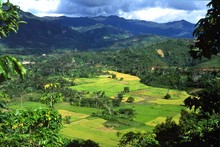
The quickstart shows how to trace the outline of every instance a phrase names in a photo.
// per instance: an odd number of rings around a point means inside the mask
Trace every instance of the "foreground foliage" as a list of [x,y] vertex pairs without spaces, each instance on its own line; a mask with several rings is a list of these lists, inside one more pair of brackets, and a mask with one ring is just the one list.
[[[0,145],[7,146],[60,146],[64,145],[63,140],[58,134],[61,127],[62,120],[60,116],[57,111],[46,109],[35,109],[33,110],[0,110]],[[17,32],[19,25],[20,21],[20,17],[19,10],[18,6],[11,4],[8,0],[5,4],[0,1],[0,37],[7,37],[11,31]],[[15,58],[10,56],[0,56],[0,83],[4,82],[3,81],[11,79],[14,74],[16,73],[20,75],[23,80],[26,71],[22,64]],[[5,93],[1,93],[0,102],[0,107],[6,108],[5,102],[7,101],[7,97]]]
[[83,147],[99,147],[99,144],[91,140],[87,140],[77,139],[73,139],[75,140],[71,140],[68,144],[67,142],[66,147],[78,147],[76,146]]
[[145,132],[129,132],[125,134],[124,134],[121,139],[120,138],[119,145],[120,147],[124,147],[128,145],[137,147],[141,147],[145,146],[150,147],[155,147],[159,146],[158,141],[155,140],[155,135],[153,133]]
[[14,5],[8,1],[9,2],[3,3],[0,1],[0,21],[1,19],[0,26],[0,38],[2,37],[6,37],[8,36],[10,32],[17,32],[20,23],[26,23],[22,21],[20,19],[20,13],[19,15],[20,10],[18,6]]
[[[2,37],[6,37],[8,36],[10,32],[17,32],[20,22],[21,24],[20,17],[20,13],[19,15],[20,10],[18,6],[14,5],[8,1],[9,2],[3,3],[0,0],[0,40]],[[14,73],[17,73],[23,78],[26,73],[26,71],[22,64],[15,58],[11,56],[6,56],[6,55],[4,56],[0,56],[0,82],[11,78]]]
[[0,144],[6,146],[14,145],[15,146],[43,146],[47,145],[54,146],[62,146],[63,144],[62,138],[58,135],[60,129],[62,125],[62,122],[61,115],[59,115],[57,111],[53,110],[45,109],[38,108],[40,109],[28,110],[11,110],[4,112],[0,112]]
[[192,46],[192,51],[191,49],[190,53],[193,58],[201,58],[202,56],[210,59],[213,56],[211,55],[216,55],[219,53],[220,49],[220,1],[218,0],[211,0],[211,2],[209,2],[207,6],[211,8],[207,11],[206,17],[202,19],[200,19],[196,25],[196,29],[195,29],[193,34],[197,39],[196,43]]
[[15,58],[11,56],[0,56],[0,82],[2,82],[6,80],[11,79],[14,74],[16,73],[20,75],[23,80],[25,73],[26,75],[26,71],[23,65]]

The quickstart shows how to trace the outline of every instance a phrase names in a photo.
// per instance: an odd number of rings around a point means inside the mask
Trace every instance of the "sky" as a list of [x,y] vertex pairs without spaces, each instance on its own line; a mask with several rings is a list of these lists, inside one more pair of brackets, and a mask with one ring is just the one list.
[[205,16],[207,9],[206,4],[210,1],[204,0],[9,0],[14,4],[18,5],[24,11],[30,12],[38,16],[60,16],[81,17],[85,16],[89,17],[100,16],[100,15],[105,16],[115,15],[129,19],[136,19],[156,22],[161,23],[169,22],[174,21],[183,20],[183,19],[192,23],[196,23],[197,21]]

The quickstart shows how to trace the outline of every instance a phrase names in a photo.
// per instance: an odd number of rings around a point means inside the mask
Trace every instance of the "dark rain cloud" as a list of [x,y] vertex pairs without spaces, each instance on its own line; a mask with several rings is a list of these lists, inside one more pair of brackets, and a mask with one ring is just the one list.
[[[110,5],[112,1],[110,0],[74,0],[76,1],[72,1],[73,4],[74,2],[82,6],[89,7],[94,7],[101,6]],[[70,3],[71,1],[69,0]]]
[[181,10],[197,10],[202,8],[198,6],[199,1],[181,0],[61,0],[60,4],[58,7],[57,11],[58,13],[62,13],[68,15],[83,16],[87,16],[108,15],[118,15],[119,12],[131,12],[137,10],[139,10],[145,8],[153,7],[170,8]]

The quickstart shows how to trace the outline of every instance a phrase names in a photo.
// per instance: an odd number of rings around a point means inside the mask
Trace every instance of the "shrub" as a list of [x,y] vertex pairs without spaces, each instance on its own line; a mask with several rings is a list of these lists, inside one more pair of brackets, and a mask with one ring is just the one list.
[[138,146],[153,147],[157,147],[159,146],[158,142],[155,138],[155,134],[148,132],[128,132],[124,134],[119,141],[119,147],[134,146]]
[[130,90],[129,87],[124,87],[124,91],[122,92],[126,93],[129,93]]
[[120,109],[116,112],[118,117],[121,118],[132,120],[134,118],[135,114],[135,110],[134,110],[130,108],[123,108],[121,109]]
[[66,145],[66,147],[74,147],[72,146],[76,147],[78,146],[81,147],[99,147],[99,144],[91,140],[76,139],[73,140]]
[[123,94],[125,93],[121,92],[117,94],[117,98],[121,100],[123,99]]
[[127,97],[129,98],[125,101],[128,103],[133,103],[135,99],[132,97]]
[[116,79],[117,78],[116,74],[112,74],[112,79]]
[[170,99],[171,97],[171,96],[168,92],[164,97],[164,99]]

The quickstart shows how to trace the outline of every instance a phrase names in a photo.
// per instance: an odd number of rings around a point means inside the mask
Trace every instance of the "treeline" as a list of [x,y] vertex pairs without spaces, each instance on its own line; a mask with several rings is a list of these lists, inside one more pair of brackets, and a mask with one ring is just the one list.
[[198,69],[200,70],[195,69],[192,67],[184,68],[180,68],[176,67],[166,68],[154,67],[154,68],[150,70],[144,74],[140,76],[141,82],[148,85],[158,87],[170,88],[175,89],[186,90],[192,88],[205,88],[208,86],[206,85],[211,85],[215,83],[220,81],[216,80],[220,77],[220,72],[216,69],[209,70],[207,71],[203,71],[203,69]]

